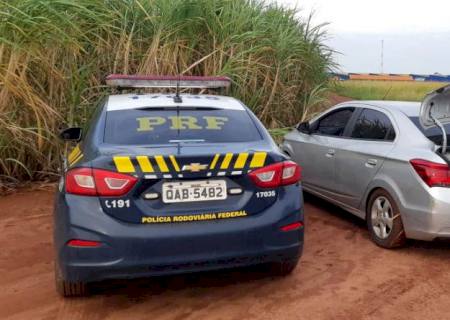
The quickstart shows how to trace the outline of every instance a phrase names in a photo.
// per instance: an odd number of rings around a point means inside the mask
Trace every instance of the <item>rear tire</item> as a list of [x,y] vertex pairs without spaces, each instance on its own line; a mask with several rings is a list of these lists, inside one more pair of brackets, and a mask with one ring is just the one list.
[[300,258],[296,258],[291,260],[287,260],[280,262],[272,263],[270,266],[270,272],[272,275],[279,276],[287,276],[291,274],[294,271],[298,264]]
[[64,280],[61,276],[60,270],[56,262],[54,271],[55,275],[55,284],[57,292],[63,297],[80,297],[88,295],[88,287],[87,283],[79,281],[75,282],[68,281]]
[[389,193],[382,189],[378,189],[372,194],[369,199],[366,211],[366,219],[367,225],[372,241],[379,246],[384,248],[391,249],[404,246],[406,242],[405,234],[400,212],[395,201]]

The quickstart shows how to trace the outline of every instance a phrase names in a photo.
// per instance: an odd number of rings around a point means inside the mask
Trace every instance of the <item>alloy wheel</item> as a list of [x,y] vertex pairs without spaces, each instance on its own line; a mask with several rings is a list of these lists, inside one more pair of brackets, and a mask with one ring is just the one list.
[[372,227],[374,232],[379,239],[384,239],[388,238],[393,228],[394,218],[394,214],[392,206],[390,202],[387,198],[383,196],[378,196],[375,200],[372,205],[371,211],[371,215]]

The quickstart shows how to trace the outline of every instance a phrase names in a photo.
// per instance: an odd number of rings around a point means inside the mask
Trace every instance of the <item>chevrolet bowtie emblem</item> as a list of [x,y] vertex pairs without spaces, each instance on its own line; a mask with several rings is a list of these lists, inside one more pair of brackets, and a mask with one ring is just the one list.
[[189,165],[184,165],[182,168],[183,171],[199,172],[200,171],[207,169],[208,165],[204,164],[196,163],[192,163]]

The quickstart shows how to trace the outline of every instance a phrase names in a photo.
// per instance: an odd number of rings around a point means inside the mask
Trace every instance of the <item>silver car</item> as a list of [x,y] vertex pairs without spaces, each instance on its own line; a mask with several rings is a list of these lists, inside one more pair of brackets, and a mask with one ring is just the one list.
[[422,103],[386,101],[353,101],[339,104],[308,122],[301,123],[283,138],[282,150],[304,168],[302,182],[305,190],[331,202],[366,220],[371,237],[377,245],[387,248],[402,246],[406,239],[433,240],[437,238],[450,238],[450,175],[449,164],[450,154],[446,151],[447,137],[445,130],[450,133],[450,86],[428,94]]

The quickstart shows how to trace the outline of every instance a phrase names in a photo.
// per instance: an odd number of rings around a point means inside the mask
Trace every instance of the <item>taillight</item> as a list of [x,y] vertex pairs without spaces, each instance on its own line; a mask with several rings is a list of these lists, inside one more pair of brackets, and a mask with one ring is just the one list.
[[422,179],[429,187],[450,187],[450,170],[448,165],[439,163],[431,162],[426,160],[418,159],[414,159],[409,161],[417,173]]
[[66,192],[72,194],[91,196],[122,196],[129,192],[135,184],[137,180],[135,177],[110,171],[100,169],[82,168],[76,168],[68,171],[66,174]]
[[103,170],[97,169],[93,169],[94,177],[96,185],[98,196],[119,196],[124,195],[130,191],[137,181],[137,178],[129,175]]
[[75,169],[69,170],[66,174],[65,184],[67,193],[82,195],[92,196],[96,196],[97,194],[93,173],[91,168],[77,168]]
[[272,188],[280,186],[293,184],[298,182],[301,177],[301,167],[294,162],[290,161],[286,161],[278,163],[272,164],[259,169],[253,171],[249,173],[249,176],[256,185],[262,188]]

